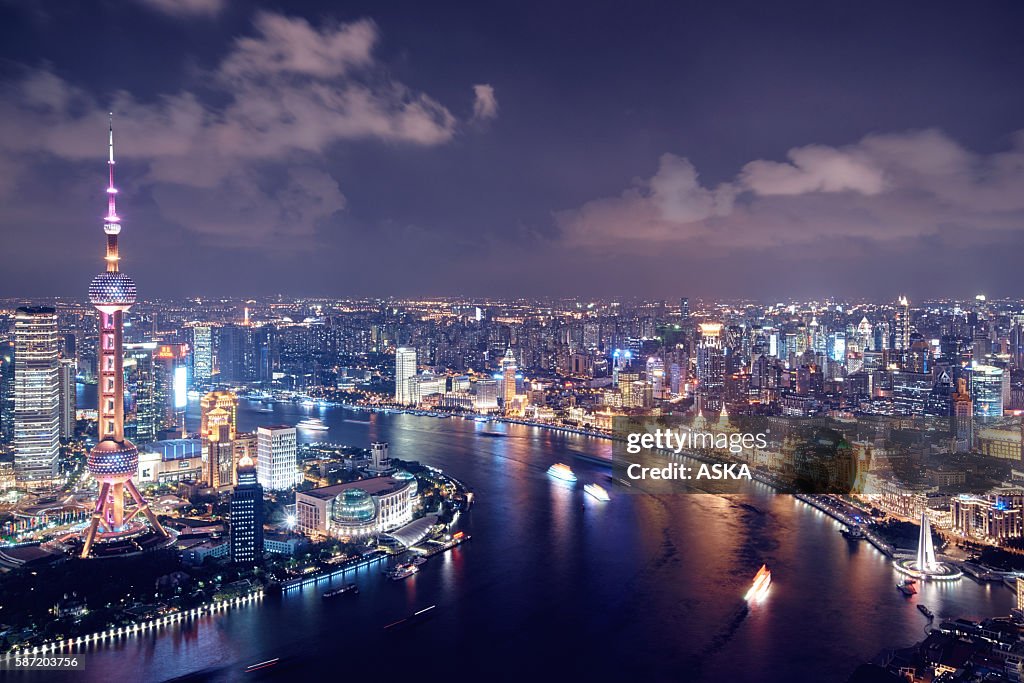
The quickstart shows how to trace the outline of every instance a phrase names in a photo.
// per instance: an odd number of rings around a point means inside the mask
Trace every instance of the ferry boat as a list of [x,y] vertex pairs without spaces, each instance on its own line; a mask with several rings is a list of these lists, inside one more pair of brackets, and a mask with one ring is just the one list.
[[901,583],[896,585],[897,588],[904,596],[909,597],[917,593],[916,587],[915,589],[913,584]]
[[569,466],[562,463],[556,463],[550,467],[547,471],[548,474],[558,479],[569,482],[576,482],[577,478]]
[[605,502],[610,501],[610,497],[604,488],[595,483],[584,485],[584,491],[588,494],[600,501]]
[[307,418],[302,420],[297,424],[297,428],[301,430],[312,431],[327,431],[329,428],[318,418]]
[[860,540],[866,538],[866,535],[863,529],[858,525],[853,525],[847,529],[842,529],[841,534],[849,540]]
[[417,567],[422,565],[426,563],[428,558],[422,555],[418,555],[412,559],[409,564]]
[[402,580],[413,575],[419,571],[418,567],[411,563],[409,564],[400,564],[385,574],[392,580]]
[[358,594],[359,590],[357,584],[351,583],[341,587],[324,592],[322,596],[324,599],[346,594]]
[[745,595],[745,600],[749,602],[754,601],[760,601],[767,593],[771,583],[771,573],[766,564],[763,564],[755,576],[751,586]]

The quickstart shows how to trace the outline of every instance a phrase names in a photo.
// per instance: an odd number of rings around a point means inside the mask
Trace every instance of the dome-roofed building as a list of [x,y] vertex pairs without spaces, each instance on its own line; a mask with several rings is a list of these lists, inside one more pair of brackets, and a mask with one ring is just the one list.
[[355,538],[388,532],[409,523],[413,517],[413,494],[409,492],[416,490],[416,479],[411,478],[386,476],[376,477],[348,483],[329,486],[296,493],[296,528],[302,533],[315,538]]

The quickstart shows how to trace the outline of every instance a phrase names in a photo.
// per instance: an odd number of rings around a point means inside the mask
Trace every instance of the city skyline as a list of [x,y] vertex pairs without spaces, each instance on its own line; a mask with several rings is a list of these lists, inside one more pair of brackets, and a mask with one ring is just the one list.
[[[224,294],[272,295],[286,279],[293,294],[453,294],[471,288],[487,296],[544,295],[647,296],[673,288],[695,297],[850,295],[884,298],[899,290],[914,299],[979,290],[996,297],[1013,294],[1013,256],[1024,247],[1020,132],[1024,101],[1013,86],[1024,52],[1011,32],[1022,10],[1011,3],[929,12],[909,5],[827,9],[796,3],[767,14],[741,2],[736,13],[708,7],[635,7],[626,22],[615,21],[615,7],[599,7],[585,20],[570,8],[537,10],[534,22],[490,8],[295,5],[284,15],[255,3],[139,1],[95,10],[1,7],[9,56],[0,81],[0,192],[8,199],[0,213],[5,231],[31,221],[22,248],[37,249],[53,238],[65,243],[47,276],[14,262],[0,276],[0,289],[37,297],[67,294],[90,275],[85,217],[98,146],[92,142],[109,109],[121,120],[124,188],[132,194],[139,285],[156,298],[194,293],[196,279]],[[109,37],[81,57],[76,47],[87,34]],[[441,22],[436,35],[420,32],[425,11]],[[181,55],[168,60],[161,51],[189,36]],[[563,50],[562,36],[571,34],[579,50]],[[134,59],[119,59],[123,43]]]
[[47,680],[58,669],[78,680],[304,680],[336,675],[450,680],[469,671],[488,680],[547,680],[565,659],[578,679],[856,683],[1024,681],[1024,295],[1015,275],[1024,244],[1024,6],[1001,0],[970,8],[956,3],[626,3],[486,4],[297,0],[284,9],[265,0],[137,0],[49,5],[0,2],[0,232],[8,237],[0,300],[0,668]]

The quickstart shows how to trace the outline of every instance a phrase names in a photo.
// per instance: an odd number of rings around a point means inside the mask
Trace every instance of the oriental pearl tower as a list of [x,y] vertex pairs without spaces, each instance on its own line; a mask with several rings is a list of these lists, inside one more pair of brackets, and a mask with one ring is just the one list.
[[[86,558],[96,551],[96,544],[126,542],[139,550],[144,550],[143,537],[155,535],[168,540],[168,535],[131,479],[138,470],[139,450],[124,436],[123,316],[136,301],[136,285],[129,276],[119,271],[118,237],[122,227],[115,206],[113,128],[111,113],[109,133],[109,182],[107,190],[108,208],[103,227],[106,235],[106,270],[93,279],[89,287],[90,302],[99,310],[98,442],[88,455],[87,464],[90,474],[98,481],[100,486],[95,508],[85,534],[81,557]],[[135,508],[126,515],[125,504],[126,492],[135,501]],[[152,529],[136,518],[140,512],[147,517]]]

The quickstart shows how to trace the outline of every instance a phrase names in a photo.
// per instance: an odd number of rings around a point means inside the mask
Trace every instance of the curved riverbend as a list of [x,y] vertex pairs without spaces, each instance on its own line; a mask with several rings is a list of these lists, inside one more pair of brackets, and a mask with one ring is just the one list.
[[[635,495],[609,484],[610,502],[603,503],[583,493],[584,483],[604,481],[609,469],[583,456],[610,456],[610,441],[523,426],[399,414],[383,415],[332,408],[307,410],[291,404],[275,405],[273,414],[256,412],[241,403],[238,428],[249,430],[259,423],[293,423],[314,413],[330,426],[330,432],[304,435],[310,439],[364,445],[375,439],[390,441],[393,455],[437,466],[468,484],[477,494],[475,507],[461,522],[474,540],[429,561],[413,579],[391,583],[372,570],[357,574],[360,595],[350,600],[322,601],[323,585],[150,636],[136,637],[92,650],[78,680],[146,679],[247,680],[243,667],[280,656],[280,664],[260,672],[262,677],[284,680],[327,672],[405,671],[434,681],[459,675],[462,666],[484,680],[546,675],[550,661],[570,662],[578,678],[597,680],[779,681],[788,680],[845,681],[855,666],[886,647],[908,645],[922,638],[925,621],[914,605],[924,603],[939,616],[984,617],[1008,613],[1014,601],[1009,589],[964,580],[954,585],[925,584],[911,602],[894,589],[897,577],[887,558],[867,544],[844,540],[838,523],[812,507],[753,482],[744,495]],[[771,567],[773,582],[765,601],[747,607],[742,597],[762,562]],[[436,603],[431,621],[399,633],[384,632],[383,626]],[[567,462],[580,478],[576,485],[557,480],[544,473],[555,462]],[[506,435],[481,437],[483,431]]]

